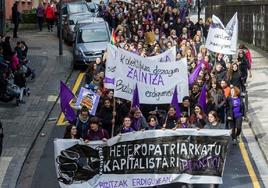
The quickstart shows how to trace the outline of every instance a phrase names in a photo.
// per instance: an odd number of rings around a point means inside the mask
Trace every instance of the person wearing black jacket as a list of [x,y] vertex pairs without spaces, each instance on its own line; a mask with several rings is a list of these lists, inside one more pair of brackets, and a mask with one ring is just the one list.
[[103,105],[100,110],[99,114],[96,116],[99,117],[101,123],[101,127],[107,131],[110,137],[112,132],[113,115],[113,108],[111,104],[111,102],[107,97],[105,100],[104,98]]
[[10,61],[10,60],[12,56],[12,48],[10,42],[10,36],[6,36],[3,43],[2,44],[3,50],[3,54],[4,60],[6,60]]
[[17,7],[18,3],[16,1],[13,5],[12,10],[12,23],[14,24],[13,33],[13,38],[18,38],[18,35],[17,35],[20,19],[20,12],[19,12]]

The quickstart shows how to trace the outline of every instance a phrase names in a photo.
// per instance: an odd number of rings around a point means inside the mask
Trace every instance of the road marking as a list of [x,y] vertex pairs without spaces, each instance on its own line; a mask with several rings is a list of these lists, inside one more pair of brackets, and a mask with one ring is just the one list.
[[[85,74],[85,73],[80,72],[73,87],[72,92],[75,94],[77,91],[80,85]],[[68,121],[65,121],[65,117],[63,113],[61,113],[59,118],[56,124],[58,126],[67,125],[68,123]]]
[[242,138],[239,144],[240,150],[244,161],[248,172],[250,176],[253,186],[253,188],[261,188],[261,187],[256,174],[250,160],[247,152],[245,146],[244,141],[243,143]]

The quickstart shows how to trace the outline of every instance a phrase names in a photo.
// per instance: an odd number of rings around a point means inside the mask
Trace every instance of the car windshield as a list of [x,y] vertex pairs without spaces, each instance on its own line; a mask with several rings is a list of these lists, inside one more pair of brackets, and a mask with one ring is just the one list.
[[69,22],[70,25],[75,25],[78,20],[85,20],[93,18],[92,17],[92,15],[91,14],[88,14],[84,15],[78,15],[70,17]]
[[103,42],[107,41],[108,43],[109,37],[107,32],[108,31],[103,28],[100,28],[96,29],[88,29],[80,30],[79,35],[79,43],[83,43],[98,42]]
[[95,10],[96,8],[95,4],[92,2],[88,3],[87,3],[90,9],[91,11],[91,9]]
[[88,8],[86,4],[70,4],[69,6],[69,10],[71,14],[74,13],[80,12],[84,12],[88,11]]

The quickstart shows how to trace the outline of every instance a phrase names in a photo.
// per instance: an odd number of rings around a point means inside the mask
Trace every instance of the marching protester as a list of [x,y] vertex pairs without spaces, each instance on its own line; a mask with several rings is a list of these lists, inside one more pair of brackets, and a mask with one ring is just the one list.
[[89,128],[85,137],[84,138],[85,142],[94,141],[100,140],[105,141],[109,138],[109,134],[108,133],[105,129],[101,128],[100,120],[96,117],[92,117],[89,122]]
[[123,124],[119,131],[119,133],[125,133],[134,132],[135,131],[131,126],[131,122],[132,124],[130,116],[125,116],[123,119]]
[[187,113],[186,112],[182,112],[180,117],[177,122],[176,127],[173,129],[184,128],[191,128],[191,126],[189,122],[189,117]]
[[216,111],[210,111],[208,115],[208,121],[204,128],[207,129],[225,129],[225,128],[224,124],[220,123],[220,120],[219,119]]
[[174,106],[170,106],[167,112],[167,113],[164,124],[163,123],[163,128],[166,129],[172,129],[176,127],[177,119],[178,117],[176,115],[176,108]]
[[196,104],[194,108],[194,113],[191,115],[189,120],[192,127],[195,128],[200,128],[200,129],[204,128],[205,125],[207,120],[206,114],[203,112],[202,107],[198,104]]
[[77,130],[78,134],[83,138],[86,137],[89,127],[90,117],[88,110],[89,109],[85,106],[83,106],[80,111],[78,116],[76,120],[76,125],[75,123]]
[[227,119],[229,122],[232,130],[232,134],[231,134],[233,141],[239,143],[240,140],[239,137],[241,133],[242,127],[242,122],[244,114],[245,106],[244,108],[244,103],[241,97],[240,96],[240,91],[238,87],[232,86],[231,87],[231,95],[227,100],[228,107],[227,108]]
[[109,98],[107,98],[103,100],[103,105],[101,107],[99,112],[97,116],[98,117],[100,118],[100,121],[102,125],[102,129],[103,128],[109,133],[110,137],[112,133],[112,124],[114,123],[113,116],[113,108],[111,104],[111,102]]
[[161,126],[159,125],[157,117],[154,115],[149,115],[147,119],[148,126],[147,126],[146,130],[154,130],[161,129]]
[[74,125],[71,124],[67,126],[65,130],[64,137],[66,139],[80,139],[80,136],[77,130],[77,127]]
[[148,126],[145,118],[142,114],[141,110],[139,108],[135,107],[131,109],[129,113],[131,117],[132,125],[131,127],[136,131],[138,131],[146,129]]

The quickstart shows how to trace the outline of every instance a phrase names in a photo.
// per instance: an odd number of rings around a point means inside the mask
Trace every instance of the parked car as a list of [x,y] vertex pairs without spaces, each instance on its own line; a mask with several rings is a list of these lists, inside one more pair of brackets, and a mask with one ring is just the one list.
[[92,18],[92,13],[88,12],[85,12],[81,13],[76,13],[68,15],[64,21],[63,30],[63,38],[66,43],[71,44],[74,40],[74,29],[75,25],[78,20],[84,20]]
[[85,12],[90,12],[89,6],[88,6],[86,1],[78,1],[80,2],[76,2],[66,3],[62,5],[63,15],[63,17],[65,17],[71,14]]
[[89,8],[90,12],[94,14],[94,16],[97,16],[98,14],[98,5],[94,2],[88,2],[87,4]]
[[102,1],[104,5],[109,5],[109,0],[93,0],[93,2],[97,4],[98,5],[100,5],[100,2]]
[[110,41],[110,32],[109,27],[107,22],[102,22],[98,23],[94,23],[82,26],[77,29],[75,37],[75,41],[73,47],[74,67],[78,65],[82,65],[86,63],[94,62],[95,61],[97,57],[102,57],[102,55],[106,49],[107,45]]
[[74,33],[76,33],[77,29],[85,25],[88,25],[94,23],[99,23],[104,22],[106,21],[102,18],[98,17],[91,17],[93,18],[85,19],[81,19],[77,20],[77,21],[74,28]]

